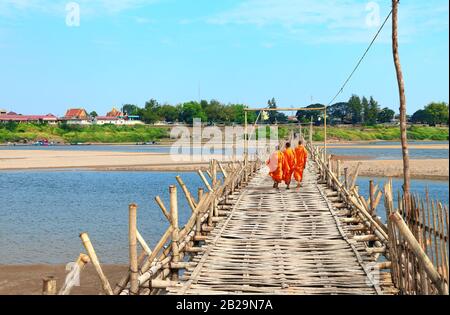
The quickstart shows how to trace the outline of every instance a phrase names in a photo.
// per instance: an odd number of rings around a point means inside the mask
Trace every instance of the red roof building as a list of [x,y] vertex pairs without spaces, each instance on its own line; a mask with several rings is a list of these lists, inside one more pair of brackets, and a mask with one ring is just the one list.
[[43,115],[20,115],[12,113],[9,113],[5,115],[0,115],[0,122],[10,122],[8,121],[17,122],[26,122],[30,123],[31,122],[39,123],[46,122],[51,123],[55,123],[59,120],[58,119],[57,117],[51,114]]
[[88,120],[89,118],[89,116],[85,109],[68,109],[64,117],[64,119],[69,120]]

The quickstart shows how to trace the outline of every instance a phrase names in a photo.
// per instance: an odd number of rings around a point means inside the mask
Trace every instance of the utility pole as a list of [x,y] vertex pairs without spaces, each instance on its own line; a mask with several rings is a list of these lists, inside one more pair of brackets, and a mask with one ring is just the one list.
[[409,153],[407,139],[407,128],[406,105],[405,87],[403,75],[400,60],[398,46],[398,8],[399,0],[392,0],[392,39],[393,55],[396,71],[399,91],[400,103],[400,124],[401,138],[403,161],[404,184],[403,187],[404,192],[405,200],[407,200],[407,208],[408,208],[410,192],[410,168]]

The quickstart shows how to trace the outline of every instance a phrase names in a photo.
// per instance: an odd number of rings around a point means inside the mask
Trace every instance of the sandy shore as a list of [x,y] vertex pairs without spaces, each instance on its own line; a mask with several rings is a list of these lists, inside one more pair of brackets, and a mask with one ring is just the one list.
[[[193,171],[209,166],[207,161],[190,161],[189,157],[180,155],[175,156],[182,161],[174,161],[170,154],[162,153],[111,152],[97,151],[50,151],[12,150],[0,151],[0,170],[36,170],[81,169],[101,171]],[[359,175],[371,177],[402,177],[402,160],[369,160],[365,157],[353,156],[341,156],[338,158],[344,160],[344,167],[349,167],[352,172],[359,161],[363,164]],[[449,180],[449,159],[434,159],[432,160],[411,160],[411,174],[413,178],[445,180]],[[426,148],[431,147],[426,144]],[[215,158],[222,159],[219,156]]]
[[[345,160],[343,163],[343,168],[348,167],[351,175],[353,173],[358,163],[362,163],[359,174],[361,176],[374,177],[403,177],[403,164],[401,160]],[[432,160],[410,160],[411,177],[417,179],[448,180],[449,180],[449,159],[434,159]]]
[[[354,145],[348,144],[350,145],[328,145],[327,148],[349,149],[356,149],[354,148],[361,149],[396,149],[401,150],[401,146],[399,145]],[[450,145],[446,144],[414,144],[407,147],[410,149],[417,149],[438,150],[448,150]]]
[[196,161],[191,161],[188,156],[178,155],[176,157],[179,161],[175,161],[170,154],[148,153],[122,152],[72,151],[41,151],[19,150],[5,150],[0,152],[0,170],[28,170],[51,169],[82,169],[112,171],[128,171],[132,170],[145,171],[193,171],[208,165],[208,162]]
[[[0,265],[0,295],[38,295],[42,294],[42,280],[45,276],[52,275],[57,277],[57,286],[59,290],[63,284],[67,273],[64,265],[23,265],[19,266],[11,265]],[[88,265],[81,275],[81,287],[74,287],[71,294],[76,295],[97,295],[102,293],[101,285],[95,270],[91,264]],[[118,282],[121,277],[127,272],[128,267],[119,265],[102,265],[102,268],[110,282],[111,286]]]

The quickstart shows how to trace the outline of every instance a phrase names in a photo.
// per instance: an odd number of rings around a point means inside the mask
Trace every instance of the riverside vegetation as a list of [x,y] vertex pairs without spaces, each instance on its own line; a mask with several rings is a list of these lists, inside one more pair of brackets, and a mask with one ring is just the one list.
[[[0,143],[14,142],[32,142],[43,139],[47,139],[52,142],[69,143],[125,143],[146,142],[162,140],[168,140],[170,137],[170,127],[157,127],[149,125],[123,126],[108,125],[98,126],[93,125],[89,126],[63,125],[29,124],[11,124],[0,124]],[[400,132],[397,126],[391,126],[378,125],[370,126],[329,127],[327,130],[329,140],[356,141],[368,141],[377,140],[394,141],[400,139]],[[449,141],[449,131],[448,127],[438,127],[414,126],[409,127],[408,134],[409,140]],[[324,129],[320,127],[314,127],[313,141],[323,141],[324,137]],[[279,127],[279,136],[283,137],[287,135],[290,128],[298,128],[296,125]],[[309,128],[305,127],[304,131],[307,132]]]

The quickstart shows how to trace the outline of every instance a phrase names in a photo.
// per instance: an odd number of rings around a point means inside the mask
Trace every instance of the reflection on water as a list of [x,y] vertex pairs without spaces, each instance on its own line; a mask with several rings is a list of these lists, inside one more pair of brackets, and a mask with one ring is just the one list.
[[[67,263],[77,258],[79,254],[84,251],[78,236],[80,232],[88,231],[102,263],[128,263],[128,242],[127,238],[128,222],[128,204],[135,201],[138,205],[138,228],[150,246],[154,246],[169,225],[154,201],[154,197],[159,195],[169,207],[168,185],[176,184],[175,177],[177,173],[127,172],[94,172],[64,171],[46,172],[37,172],[0,172],[0,264],[55,263]],[[413,181],[412,190],[422,193],[428,186],[431,198],[436,198],[448,204],[448,182],[419,180]],[[182,173],[182,178],[195,196],[197,189],[204,186],[196,173]],[[180,189],[178,190],[181,225],[186,222],[191,213]],[[358,182],[361,194],[368,196],[369,178],[360,178]],[[385,215],[382,201],[377,213],[385,219]],[[394,191],[400,190],[401,180],[394,180]],[[376,183],[382,184],[383,179],[376,179]]]

